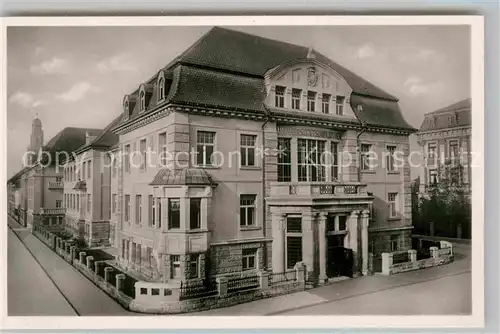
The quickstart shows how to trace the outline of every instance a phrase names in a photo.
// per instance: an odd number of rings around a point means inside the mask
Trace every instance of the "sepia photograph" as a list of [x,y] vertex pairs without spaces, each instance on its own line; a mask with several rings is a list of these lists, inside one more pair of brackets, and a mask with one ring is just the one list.
[[482,21],[474,16],[411,21],[414,17],[368,21],[358,16],[345,21],[283,16],[275,21],[235,18],[230,25],[227,20],[176,18],[141,19],[142,24],[96,18],[63,19],[57,25],[28,19],[4,26],[6,139],[7,191],[3,250],[8,253],[2,283],[6,285],[4,316],[48,320],[55,316],[70,318],[100,316],[117,325],[113,317],[147,316],[166,327],[172,318],[193,326],[191,317],[234,316],[235,327],[247,316],[283,316],[284,322],[303,316],[329,316],[330,327],[341,316],[375,316],[384,327],[383,316],[415,316],[414,325],[436,316],[482,317],[483,289],[483,181]]

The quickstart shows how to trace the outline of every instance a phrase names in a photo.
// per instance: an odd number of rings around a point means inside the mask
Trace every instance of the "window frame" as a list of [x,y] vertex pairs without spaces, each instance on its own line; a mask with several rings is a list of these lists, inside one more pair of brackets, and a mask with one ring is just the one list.
[[298,110],[300,110],[301,101],[302,89],[294,88],[292,88],[292,92],[291,97],[292,98],[291,109]]
[[[387,196],[387,199],[389,207],[389,219],[398,218],[399,205],[398,204],[399,198],[399,194],[396,192],[389,192]],[[393,200],[391,199],[392,195],[394,195],[394,199]]]
[[125,194],[124,197],[124,218],[125,222],[129,223],[130,221],[130,211],[131,207],[130,202],[130,194]]
[[[257,200],[257,194],[240,194],[239,199],[239,224],[240,228],[249,228],[257,226],[256,215],[257,208],[256,204]],[[251,212],[251,222],[248,221]],[[252,203],[248,203],[243,201],[252,201]]]
[[[332,158],[330,172],[331,173],[330,177],[332,182],[340,181],[341,177],[340,170],[341,163],[340,161],[341,155],[339,149],[339,144],[341,144],[337,141],[331,141],[330,146],[330,153]],[[335,150],[333,149],[335,146]]]
[[[328,141],[320,139],[297,138],[297,159],[296,163],[297,173],[297,178],[298,182],[326,182],[326,169],[327,165],[325,161],[325,154],[327,151],[326,146]],[[305,147],[305,151],[300,150]],[[305,180],[303,173],[305,170]],[[304,146],[300,143],[305,143],[305,146]]]
[[[181,228],[181,219],[180,215],[181,205],[181,199],[179,198],[168,198],[168,229],[171,230],[176,230]],[[173,206],[172,204],[177,201],[178,205],[177,210],[173,210]],[[175,227],[173,224],[173,222],[174,218],[179,219]],[[175,217],[174,215],[173,217],[174,213],[175,211]]]
[[[373,144],[371,143],[362,143],[360,144],[361,162],[361,171],[373,171],[374,169],[371,163],[372,162],[371,151],[372,153]],[[363,148],[365,148],[368,147],[368,150],[365,151]]]
[[[278,178],[278,182],[292,182],[292,168],[291,145],[291,138],[285,137],[278,137],[278,152],[277,156]],[[285,151],[281,147],[280,142],[285,144]],[[285,172],[289,172],[287,176]],[[284,159],[285,156],[288,159]]]
[[[158,149],[160,161],[160,167],[165,168],[167,165],[167,131],[165,131],[158,134]],[[164,138],[164,143],[163,141]]]
[[[201,229],[201,206],[202,198],[200,197],[192,197],[194,198],[189,198],[190,204],[189,209],[190,207],[189,224],[189,228],[190,230],[194,230]],[[199,202],[198,208],[198,212],[195,224],[193,224],[193,201]]]
[[[190,280],[191,279],[199,278],[200,274],[200,265],[199,256],[200,255],[196,254],[197,255],[191,254],[190,259],[187,264],[188,266],[188,271]],[[192,265],[194,262],[195,273],[193,273],[192,269],[193,271]]]
[[[303,246],[303,241],[302,220],[302,216],[298,215],[289,215],[286,217],[285,228],[285,266],[286,270],[293,269],[296,263],[302,261],[303,259],[303,255],[304,255],[302,250]],[[300,259],[296,262],[293,265],[289,266],[289,238],[300,238],[300,246],[299,251],[300,255]],[[288,221],[289,217],[291,219],[300,219],[300,232],[298,231],[289,231],[288,225]]]
[[[275,88],[275,107],[280,108],[284,108],[285,104],[285,100],[286,88],[285,86],[276,85]],[[278,92],[282,92],[282,94],[278,94]]]
[[143,138],[139,140],[139,149],[141,156],[140,172],[141,171],[146,171],[147,169],[146,163],[147,161],[147,139],[145,138]]
[[[325,114],[330,114],[330,108],[331,94],[324,93],[323,92],[321,101],[322,103],[322,113]],[[326,96],[326,100],[325,98]]]
[[136,194],[135,203],[135,223],[138,225],[142,225],[142,195],[140,194]]
[[345,96],[341,95],[336,95],[335,106],[336,104],[336,115],[339,116],[343,116],[344,114],[344,108],[345,100]]
[[[257,141],[258,137],[254,134],[244,133],[240,133],[240,167],[246,168],[247,167],[258,167],[257,160]],[[253,145],[248,145],[248,142],[253,140]],[[249,162],[251,157],[253,158],[253,162],[251,165]],[[249,153],[253,150],[253,155]]]
[[[257,260],[258,262],[258,248],[243,248],[242,251],[242,272],[247,271],[256,270],[258,267]],[[253,258],[253,266],[250,266],[250,262]]]
[[[170,257],[170,261],[171,267],[170,278],[173,279],[180,278],[182,277],[181,266],[180,267],[181,262],[180,255],[175,254],[171,254]],[[178,268],[179,274],[180,275],[176,275],[176,268]]]
[[[386,150],[389,154],[387,155],[386,162],[386,169],[388,173],[397,173],[398,171],[396,167],[395,155],[397,151],[397,145],[386,145]],[[393,150],[391,154],[391,152],[392,148]]]
[[316,110],[316,102],[317,92],[309,90],[307,92],[307,111],[311,112],[315,112]]
[[[216,131],[197,130],[196,143],[196,155],[197,153],[196,161],[196,165],[202,167],[214,167],[214,161],[213,156],[216,149]],[[212,149],[210,156],[207,156],[207,147],[211,147]],[[206,138],[210,138],[210,135],[212,139],[211,143],[205,141]],[[202,141],[200,136],[202,134],[206,135]],[[201,153],[202,158],[200,164],[199,154]],[[201,152],[199,151],[201,147]]]

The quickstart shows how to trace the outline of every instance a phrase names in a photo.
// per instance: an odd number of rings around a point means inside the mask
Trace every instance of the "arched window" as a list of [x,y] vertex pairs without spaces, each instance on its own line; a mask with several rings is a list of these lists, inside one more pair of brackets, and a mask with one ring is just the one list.
[[164,99],[165,97],[165,82],[163,77],[160,77],[158,81],[158,99],[159,101]]
[[140,110],[143,111],[144,111],[146,106],[145,105],[145,93],[143,89],[141,89],[140,94]]

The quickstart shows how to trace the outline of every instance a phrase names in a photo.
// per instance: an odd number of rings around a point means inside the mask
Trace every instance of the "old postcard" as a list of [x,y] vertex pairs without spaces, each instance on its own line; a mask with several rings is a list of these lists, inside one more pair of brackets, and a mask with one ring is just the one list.
[[[4,92],[6,152],[2,152],[6,170],[2,243],[4,255],[2,326],[10,329],[177,328],[322,328],[345,327],[465,327],[484,325],[483,220],[483,19],[477,16],[341,16],[245,17],[122,17],[8,18],[3,20]],[[148,317],[137,323],[135,316]]]

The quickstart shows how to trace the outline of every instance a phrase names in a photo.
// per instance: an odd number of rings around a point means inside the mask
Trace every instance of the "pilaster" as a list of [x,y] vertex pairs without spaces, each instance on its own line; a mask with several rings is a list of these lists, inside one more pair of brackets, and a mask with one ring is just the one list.
[[349,245],[353,252],[353,271],[354,273],[358,272],[359,269],[358,264],[359,249],[358,240],[358,223],[359,211],[352,211],[349,217]]
[[326,271],[326,232],[325,234],[326,229],[326,225],[327,213],[320,213],[318,219],[318,229],[319,263],[319,279],[321,284],[327,280]]
[[367,275],[368,273],[368,239],[369,214],[369,210],[364,210],[361,215],[361,231],[362,253],[362,271],[363,275]]
[[285,244],[284,235],[286,219],[286,215],[279,212],[272,212],[272,234],[273,238],[272,245],[272,270],[276,273],[280,273],[285,271]]

